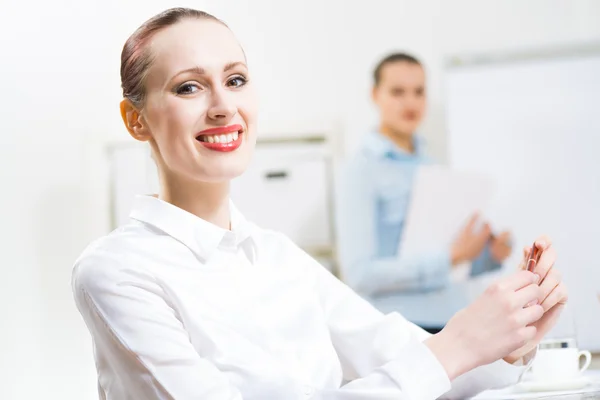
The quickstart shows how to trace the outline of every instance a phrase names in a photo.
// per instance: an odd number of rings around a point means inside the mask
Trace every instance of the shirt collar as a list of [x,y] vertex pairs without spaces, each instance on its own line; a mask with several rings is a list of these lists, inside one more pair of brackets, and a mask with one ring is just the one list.
[[401,160],[405,160],[424,157],[424,153],[425,141],[423,137],[417,134],[413,135],[413,144],[415,149],[414,153],[409,153],[398,147],[388,138],[379,132],[375,131],[370,131],[364,139],[363,149],[379,158],[388,158]]
[[257,245],[253,237],[253,225],[247,221],[230,199],[229,203],[231,226],[231,231],[222,228],[198,217],[193,214],[154,196],[144,195],[135,196],[133,208],[130,214],[131,218],[150,225],[164,232],[189,248],[202,259],[208,260],[217,248],[228,238],[233,238],[234,245],[241,245],[244,241],[250,240],[255,247]]

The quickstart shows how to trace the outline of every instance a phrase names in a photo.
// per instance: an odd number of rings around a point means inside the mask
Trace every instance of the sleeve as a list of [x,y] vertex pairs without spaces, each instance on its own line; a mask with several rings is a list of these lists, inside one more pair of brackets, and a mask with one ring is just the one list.
[[522,360],[514,365],[512,365],[502,360],[497,361],[488,365],[482,366],[466,373],[460,376],[453,381],[451,390],[439,398],[442,400],[451,400],[466,399],[472,397],[485,390],[498,389],[506,387],[517,383],[531,362],[536,353],[526,356],[526,360]]
[[428,291],[444,287],[448,284],[451,267],[450,253],[448,249],[412,257],[378,257],[376,252],[378,236],[376,225],[376,216],[377,197],[371,177],[374,172],[370,170],[368,161],[364,158],[356,158],[339,168],[337,173],[335,197],[336,245],[341,279],[361,295],[374,295],[386,292],[404,290]]
[[345,380],[349,382],[331,396],[322,399],[348,400],[361,398],[384,399],[464,399],[486,389],[505,387],[516,382],[527,367],[520,365],[511,365],[501,360],[489,365],[475,369],[450,382],[445,370],[423,341],[432,335],[395,313],[384,315],[355,293],[313,259],[312,265],[317,277],[318,294],[326,317],[332,341],[341,363]]
[[[214,364],[199,355],[193,346],[178,314],[154,277],[136,269],[130,268],[116,255],[95,250],[95,255],[82,258],[75,266],[72,281],[75,302],[93,338],[96,354],[101,360],[104,370],[103,388],[118,398],[156,400],[177,399],[242,400],[242,394]],[[276,398],[298,399],[299,393],[294,394],[294,387],[274,388]]]

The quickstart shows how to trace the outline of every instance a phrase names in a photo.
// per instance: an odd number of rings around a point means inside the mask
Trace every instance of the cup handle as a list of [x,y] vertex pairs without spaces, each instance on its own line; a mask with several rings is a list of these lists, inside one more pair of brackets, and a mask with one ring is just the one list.
[[584,365],[580,368],[579,372],[581,373],[585,371],[590,366],[591,362],[591,354],[589,351],[585,350],[584,351],[580,351],[578,355],[578,359],[582,358],[581,357],[581,356],[585,356],[586,360],[584,363]]
[[521,383],[528,372],[530,372],[532,368],[535,361],[535,356],[539,350],[539,345],[538,345],[535,350],[534,356],[530,358],[526,367],[520,375],[518,379],[517,383]]
[[517,381],[517,383],[521,383],[524,379],[524,378],[529,371],[531,370],[533,363],[530,363],[524,370],[520,375]]

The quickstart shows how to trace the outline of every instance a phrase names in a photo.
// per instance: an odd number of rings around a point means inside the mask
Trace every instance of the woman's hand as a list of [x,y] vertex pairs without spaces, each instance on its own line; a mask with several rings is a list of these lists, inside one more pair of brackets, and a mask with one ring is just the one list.
[[492,257],[496,262],[501,263],[507,258],[509,257],[512,251],[512,243],[511,236],[510,232],[506,231],[495,236],[491,238],[490,248],[490,252]]
[[[451,380],[476,367],[487,364],[511,355],[518,356],[519,351],[526,351],[538,336],[536,324],[544,314],[544,307],[536,303],[543,297],[543,288],[538,285],[540,277],[534,273],[522,270],[493,284],[473,303],[455,315],[441,332],[429,338],[425,342],[445,368]],[[544,263],[551,259],[548,255]]]
[[501,358],[510,363],[517,361],[535,349],[544,336],[555,324],[568,299],[568,293],[559,273],[554,267],[556,254],[548,237],[542,237],[534,243],[543,253],[533,272],[524,271],[530,248],[525,248],[520,271],[493,284],[472,304],[455,315],[441,332],[429,338],[425,342],[445,368],[451,379],[479,366],[493,362]]
[[467,261],[471,261],[478,257],[485,247],[491,236],[491,229],[488,223],[483,223],[482,227],[478,227],[479,223],[479,214],[473,214],[470,218],[467,223],[458,234],[451,247],[451,260],[453,267]]
[[[564,307],[568,300],[568,291],[563,281],[559,272],[554,266],[556,258],[556,253],[549,238],[542,237],[535,242],[536,247],[542,250],[542,255],[533,272],[541,277],[540,287],[541,291],[538,301],[542,306],[544,313],[543,317],[531,325],[536,329],[536,335],[523,346],[510,354],[503,359],[512,364],[536,348],[539,343],[546,334],[556,323]],[[523,250],[524,256],[520,268],[524,269],[526,265],[525,259],[529,253],[532,247],[527,247]]]

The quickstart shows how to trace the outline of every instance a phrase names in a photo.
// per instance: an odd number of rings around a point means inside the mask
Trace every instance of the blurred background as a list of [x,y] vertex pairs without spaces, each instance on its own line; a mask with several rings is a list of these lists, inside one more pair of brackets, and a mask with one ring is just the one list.
[[[420,131],[427,138],[429,153],[443,163],[450,163],[462,154],[449,132],[480,129],[460,121],[465,112],[481,113],[459,96],[461,82],[473,82],[486,67],[499,68],[510,60],[600,53],[600,2],[595,0],[419,0],[380,0],[364,2],[306,0],[301,2],[267,0],[193,1],[51,1],[20,2],[5,0],[0,15],[2,145],[0,151],[2,184],[1,208],[3,261],[0,268],[0,399],[37,399],[85,400],[97,398],[91,339],[71,299],[70,276],[73,263],[89,241],[110,231],[123,218],[130,192],[152,184],[151,171],[123,128],[118,107],[121,97],[119,71],[121,46],[137,26],[156,13],[175,5],[203,9],[226,21],[243,44],[261,97],[260,133],[263,142],[286,147],[287,154],[310,154],[309,182],[317,182],[317,195],[305,202],[305,208],[317,225],[296,231],[299,242],[335,271],[335,228],[332,222],[332,170],[359,146],[364,134],[377,125],[377,115],[370,99],[373,69],[380,58],[393,51],[406,51],[420,58],[427,72],[428,114]],[[566,152],[566,165],[572,164],[578,151],[585,148],[587,175],[581,185],[600,185],[600,164],[593,155],[598,147],[599,124],[581,127],[562,126],[551,137],[527,142],[538,153],[555,138]],[[586,99],[578,110],[589,119],[600,116],[599,100],[588,81],[578,81],[576,72],[568,95]],[[594,254],[593,242],[600,240],[595,217],[582,218],[593,207],[586,202],[579,215],[578,231],[567,232],[568,236],[585,235],[592,247],[581,251],[589,257]],[[474,85],[483,101],[489,101],[498,121],[513,108],[494,103],[493,85]],[[570,111],[571,101],[552,103],[543,119],[547,122]],[[250,196],[246,208],[258,223],[277,224],[253,205],[262,200]],[[509,79],[500,86],[511,89],[500,99],[533,95]],[[499,135],[495,119],[488,131],[481,129],[478,145],[485,146],[487,135]],[[587,282],[600,292],[598,264],[584,265],[598,278]],[[556,219],[569,220],[570,205],[556,211]],[[483,161],[473,157],[456,164],[467,169]],[[306,195],[303,177],[290,190]],[[244,184],[261,185],[258,173]],[[267,146],[259,154],[284,154]],[[528,231],[518,244],[517,251],[530,239]],[[472,136],[457,136],[460,143],[471,143]],[[584,139],[568,144],[569,139],[584,132]],[[508,166],[511,162],[510,146],[503,155]],[[276,163],[257,167],[277,171]],[[243,199],[245,185],[233,192]],[[518,136],[511,145],[520,148]],[[257,193],[269,193],[270,185]]]

